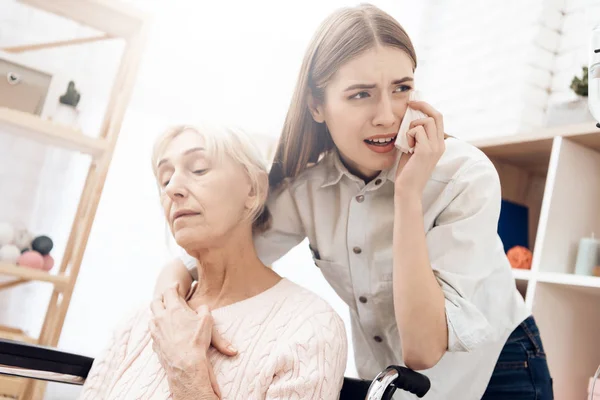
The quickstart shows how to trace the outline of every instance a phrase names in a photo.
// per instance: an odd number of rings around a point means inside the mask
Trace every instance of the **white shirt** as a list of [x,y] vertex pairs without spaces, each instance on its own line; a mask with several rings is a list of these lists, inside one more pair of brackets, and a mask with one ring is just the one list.
[[[513,329],[530,315],[518,291],[497,230],[501,201],[501,192],[498,174],[492,163],[478,148],[454,138],[446,139],[446,149],[425,187],[422,200],[427,244],[431,266],[444,294],[449,335],[447,352],[434,368],[422,372],[431,379],[431,389],[424,399],[480,399],[486,388],[501,350]],[[258,253],[264,263],[270,265],[307,237],[315,263],[334,290],[348,305],[350,309],[353,343],[357,370],[361,378],[370,379],[390,365],[403,365],[399,333],[395,319],[392,290],[393,259],[392,254],[395,167],[382,172],[367,184],[347,171],[336,152],[331,152],[271,196],[267,203],[273,217],[272,228],[255,239]],[[393,399],[416,399],[407,392],[397,392]],[[183,257],[188,268],[195,269],[195,260]]]

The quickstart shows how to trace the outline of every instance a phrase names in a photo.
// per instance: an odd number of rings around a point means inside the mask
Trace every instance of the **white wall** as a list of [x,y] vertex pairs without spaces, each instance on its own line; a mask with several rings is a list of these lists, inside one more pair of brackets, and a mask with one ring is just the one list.
[[550,98],[550,103],[573,100],[576,96],[569,88],[573,75],[581,76],[581,67],[588,64],[591,52],[590,41],[592,28],[600,24],[600,0],[571,0],[566,2],[562,27],[553,69],[552,84]]
[[445,119],[445,127],[450,134],[467,139],[513,134],[543,126],[546,122],[548,105],[552,102],[570,101],[577,97],[568,89],[573,75],[581,75],[581,65],[587,65],[589,52],[588,45],[592,24],[600,22],[600,2],[596,0],[533,0],[527,1],[511,0],[493,3],[462,0],[449,1],[433,0],[427,10],[423,32],[422,61],[418,71],[421,88],[429,100],[443,112]]
[[[148,300],[160,266],[171,256],[148,162],[152,140],[165,124],[209,116],[242,125],[249,131],[276,137],[284,118],[303,51],[317,23],[331,10],[347,2],[339,0],[286,3],[264,1],[235,3],[236,15],[228,13],[233,4],[216,2],[191,9],[190,3],[180,0],[161,6],[159,1],[145,2],[145,6],[158,10],[160,33],[154,30],[131,105],[112,163],[59,346],[68,350],[93,355],[98,353],[124,309]],[[590,15],[600,16],[600,0],[564,1],[542,0],[475,3],[464,0],[418,2],[383,0],[374,2],[397,17],[415,41],[420,62],[416,84],[445,116],[449,133],[466,138],[512,132],[541,123],[549,101],[570,98],[569,81],[587,59],[585,53]],[[65,241],[81,186],[85,159],[0,134],[0,219],[16,218],[55,237],[57,244],[56,258]],[[79,49],[85,53],[60,57],[32,53],[26,61],[62,71],[61,76],[75,76],[83,92],[82,109],[88,110],[81,121],[90,129],[102,114],[110,68],[120,47],[99,45]],[[0,322],[17,325],[37,336],[50,288],[40,284],[30,284],[0,294]],[[0,47],[53,34],[85,34],[81,31],[58,32],[47,18],[16,7],[14,0],[0,0]],[[326,297],[348,322],[347,309],[315,269],[304,243],[275,265],[278,272]],[[49,385],[48,398],[66,398],[64,390],[76,392],[77,388]],[[355,376],[353,358],[350,354],[347,375]],[[58,180],[66,176],[69,186]]]

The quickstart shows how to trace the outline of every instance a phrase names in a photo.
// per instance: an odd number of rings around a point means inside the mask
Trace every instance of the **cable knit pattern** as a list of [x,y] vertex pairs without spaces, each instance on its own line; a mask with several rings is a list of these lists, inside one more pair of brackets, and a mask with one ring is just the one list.
[[[224,400],[246,399],[250,400],[301,399],[338,399],[346,364],[347,350],[346,333],[342,320],[328,304],[318,296],[286,279],[282,279],[279,283],[260,294],[249,299],[212,311],[217,330],[239,350],[237,357],[227,357],[210,348],[209,355]],[[108,347],[95,361],[83,389],[80,399],[126,400],[135,399],[167,400],[172,398],[165,373],[152,349],[152,341],[147,327],[152,314],[148,308],[144,308],[118,328]]]

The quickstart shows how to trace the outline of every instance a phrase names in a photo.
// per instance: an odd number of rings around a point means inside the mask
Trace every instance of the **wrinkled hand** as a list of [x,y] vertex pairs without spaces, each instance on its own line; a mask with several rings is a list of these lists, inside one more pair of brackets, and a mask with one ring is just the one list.
[[206,370],[209,376],[211,387],[220,399],[220,392],[213,371],[207,356],[207,352],[211,344],[223,354],[232,356],[237,353],[231,346],[215,329],[212,316],[207,306],[203,305],[194,310],[190,308],[185,300],[178,294],[178,290],[176,286],[168,289],[162,297],[158,297],[150,304],[153,316],[149,323],[149,328],[153,342],[153,348],[166,372],[170,382],[176,382],[182,386],[186,386],[186,382],[192,382],[197,374]]
[[396,195],[414,194],[421,197],[425,186],[438,162],[445,150],[445,136],[443,124],[443,118],[441,114],[426,102],[418,101],[408,103],[412,109],[422,111],[428,118],[419,119],[411,122],[407,135],[408,142],[409,146],[414,147],[414,152],[403,154],[400,159],[395,180],[395,191]]

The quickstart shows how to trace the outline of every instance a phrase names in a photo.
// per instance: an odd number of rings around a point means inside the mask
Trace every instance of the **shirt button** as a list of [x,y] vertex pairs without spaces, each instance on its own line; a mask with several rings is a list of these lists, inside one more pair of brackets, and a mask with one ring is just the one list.
[[360,302],[364,304],[367,303],[367,298],[364,296],[360,296],[359,299]]
[[362,203],[364,200],[364,195],[358,195],[357,197],[356,195],[356,200],[358,203]]
[[378,178],[379,179],[376,179],[374,183],[376,184],[374,185],[378,185],[382,183],[382,180]]
[[384,340],[379,336],[374,336],[374,338],[373,339],[378,343],[380,343]]
[[354,246],[353,251],[356,254],[360,254],[362,251],[363,250],[359,247],[355,247]]

